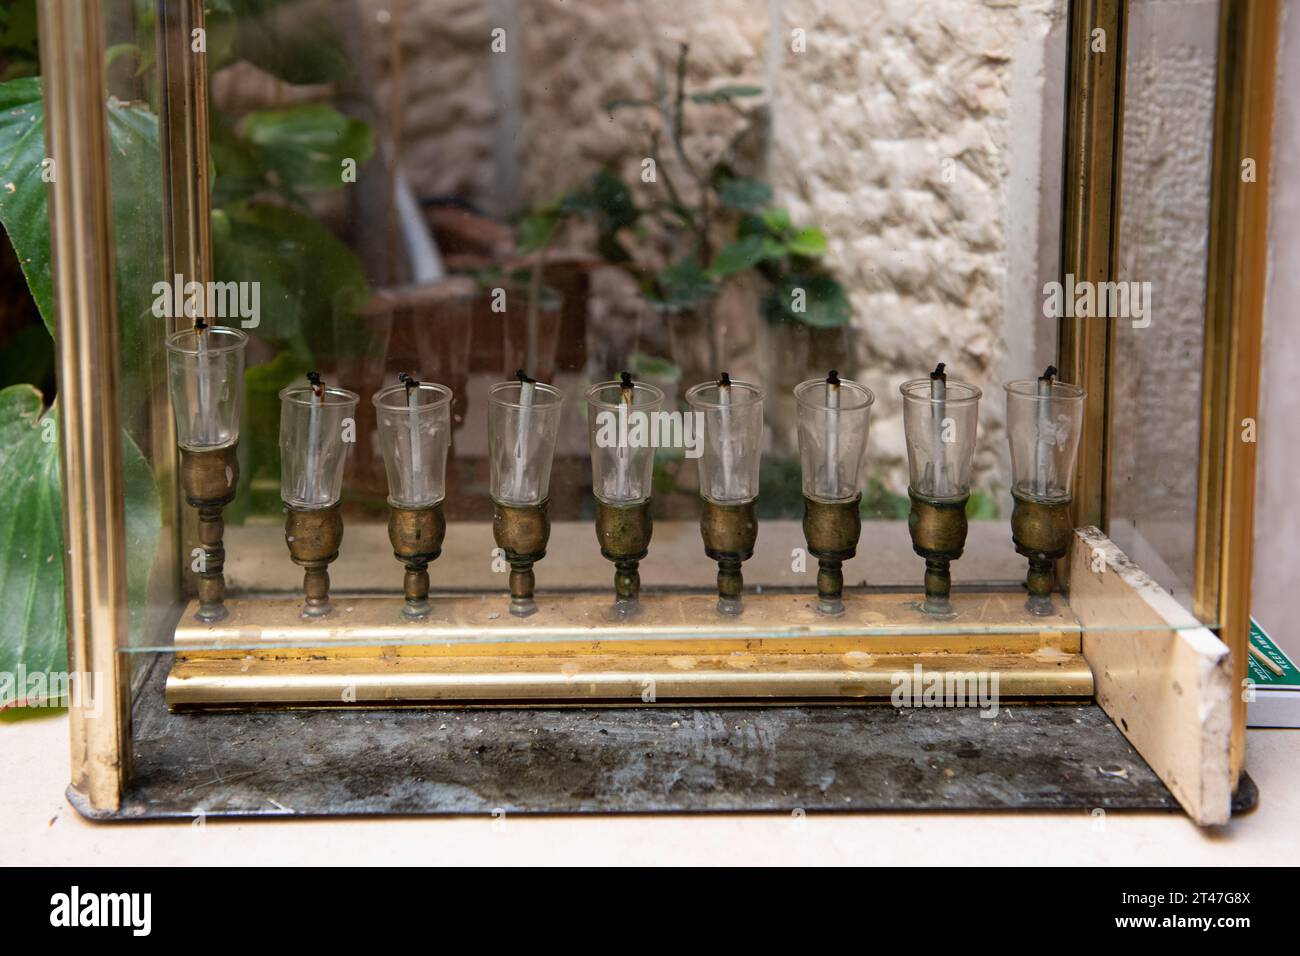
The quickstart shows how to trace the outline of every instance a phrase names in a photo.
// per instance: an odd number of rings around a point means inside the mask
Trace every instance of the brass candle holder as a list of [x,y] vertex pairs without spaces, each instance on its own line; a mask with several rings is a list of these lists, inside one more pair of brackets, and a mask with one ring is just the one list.
[[534,564],[545,557],[549,533],[548,501],[549,481],[564,394],[551,385],[538,383],[520,370],[513,381],[499,383],[491,389],[488,408],[490,489],[494,504],[493,534],[510,567],[510,614],[525,617],[536,612]]
[[317,372],[309,372],[307,385],[288,386],[280,391],[281,409],[279,444],[281,453],[281,496],[286,508],[285,538],[292,561],[304,569],[304,618],[318,618],[330,613],[328,565],[337,558],[343,535],[343,523],[339,508],[345,466],[351,443],[344,435],[352,433],[359,396],[345,389],[326,386]]
[[971,469],[978,424],[979,389],[967,383],[948,380],[943,362],[939,363],[928,378],[911,380],[899,387],[904,399],[904,420],[909,466],[909,531],[915,552],[925,560],[923,611],[941,619],[956,616],[950,601],[951,581],[950,564],[961,557],[967,534],[966,504],[969,498]]
[[1004,385],[1007,401],[1007,430],[1012,460],[1013,486],[1012,538],[1017,552],[1029,560],[1026,609],[1042,617],[1054,613],[1051,595],[1054,584],[1054,563],[1065,556],[1071,539],[1072,525],[1071,517],[1072,483],[1086,395],[1082,388],[1056,380],[1057,369],[1050,365],[1038,379],[1013,381]]
[[818,593],[817,610],[821,613],[834,616],[844,614],[842,563],[854,557],[861,530],[860,503],[860,494],[849,501],[829,503],[804,495],[803,529],[809,551],[818,561],[817,589]]
[[592,464],[592,484],[597,503],[596,533],[602,556],[615,564],[615,616],[630,616],[640,612],[639,562],[647,556],[653,530],[651,499],[654,452],[653,444],[632,437],[652,434],[650,415],[660,409],[665,395],[660,389],[646,383],[634,382],[630,373],[623,372],[619,380],[595,384],[587,391],[589,445]]
[[222,620],[229,614],[224,604],[226,588],[224,577],[224,529],[223,508],[234,499],[238,485],[239,469],[236,444],[225,448],[200,451],[181,448],[181,485],[188,505],[197,509],[199,543],[203,551],[202,565],[198,573],[198,592],[199,606],[195,616],[200,620],[211,623]]
[[844,613],[842,563],[854,557],[861,530],[860,500],[866,477],[866,453],[871,409],[875,397],[869,388],[840,378],[836,370],[831,370],[825,378],[801,382],[794,390],[797,406],[802,488],[805,506],[803,529],[810,553],[818,559],[818,612],[835,616]]
[[166,341],[169,390],[176,423],[177,442],[181,452],[180,482],[187,504],[198,511],[198,537],[203,559],[197,568],[198,620],[211,623],[226,618],[224,567],[224,507],[235,498],[239,475],[237,451],[243,383],[244,355],[248,336],[237,328],[211,327],[199,316],[192,328],[174,332]]
[[602,556],[615,564],[615,614],[630,616],[640,612],[639,598],[640,590],[639,562],[647,556],[653,529],[650,501],[635,504],[621,505],[597,501],[596,532]]
[[702,421],[703,446],[700,461],[701,531],[707,556],[718,563],[718,612],[732,616],[742,611],[743,579],[741,565],[751,557],[759,528],[754,508],[759,488],[759,471],[763,433],[763,391],[754,384],[733,380],[723,371],[717,381],[698,384],[686,391],[686,401]]
[[382,388],[372,397],[387,476],[389,512],[388,532],[395,556],[405,566],[403,616],[409,619],[421,619],[430,613],[428,565],[439,557],[446,529],[442,506],[445,490],[446,462],[452,434],[452,391],[443,385],[418,381],[414,374],[401,373],[397,384]]
[[501,548],[510,567],[509,587],[510,599],[509,612],[519,618],[536,613],[534,564],[545,557],[550,529],[547,499],[535,505],[517,506],[494,502],[493,534],[497,545]]

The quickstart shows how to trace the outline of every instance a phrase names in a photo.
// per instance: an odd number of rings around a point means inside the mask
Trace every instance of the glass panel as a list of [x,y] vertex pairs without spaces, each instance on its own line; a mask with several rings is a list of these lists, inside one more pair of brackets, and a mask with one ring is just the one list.
[[1113,541],[1187,609],[1192,608],[1195,549],[1207,252],[1216,72],[1218,3],[1217,2],[1138,2],[1130,5],[1123,138],[1123,201],[1119,219],[1117,277],[1141,297],[1142,306],[1114,322],[1114,388],[1111,409],[1111,446],[1108,531]]
[[[216,278],[259,286],[239,299],[259,314],[235,317],[250,335],[239,497],[226,508],[228,573],[233,590],[297,590],[302,578],[283,546],[277,392],[312,370],[363,397],[344,489],[345,545],[331,572],[336,588],[394,591],[401,566],[385,564],[388,482],[369,397],[405,372],[452,388],[454,437],[446,475],[444,557],[431,568],[434,589],[505,588],[491,533],[489,391],[520,368],[565,392],[550,481],[551,556],[536,567],[540,587],[606,588],[610,571],[596,544],[586,390],[625,371],[665,392],[665,411],[687,413],[686,389],[726,373],[765,390],[758,511],[761,547],[744,568],[748,585],[809,587],[814,575],[791,564],[804,547],[795,385],[833,369],[877,394],[862,484],[866,532],[850,581],[918,586],[923,563],[911,553],[900,383],[927,374],[937,361],[987,394],[973,454],[970,543],[956,573],[960,582],[1017,581],[1025,568],[1008,544],[1010,475],[1001,381],[1036,375],[1055,352],[1053,324],[1042,319],[1038,290],[1056,271],[1065,3],[1048,1],[1019,9],[957,3],[964,40],[955,45],[932,10],[840,8],[823,13],[810,4],[677,4],[673,15],[638,4],[485,3],[282,3],[237,18],[210,11],[212,120]],[[700,459],[681,447],[659,447],[653,457],[654,540],[640,570],[647,586],[711,586],[716,570],[698,537]]]
[[[429,612],[418,592],[426,559],[433,598],[482,593],[480,617],[438,620],[450,639],[473,640],[480,625],[533,609],[505,593],[535,575],[541,613],[505,640],[548,639],[546,610],[563,606],[554,627],[603,626],[609,604],[557,599],[573,591],[613,598],[617,550],[609,508],[633,531],[649,462],[653,536],[638,568],[646,593],[671,589],[706,597],[694,637],[725,632],[710,603],[723,557],[705,551],[701,511],[749,508],[757,469],[757,542],[743,564],[746,593],[817,593],[818,562],[805,535],[798,384],[822,384],[808,448],[838,489],[810,499],[843,508],[842,480],[862,490],[858,552],[844,563],[845,585],[897,596],[873,619],[799,618],[758,606],[739,620],[755,634],[895,634],[902,618],[926,631],[982,634],[1032,626],[959,601],[961,591],[994,592],[1019,615],[1027,561],[1011,546],[1012,476],[1005,382],[1033,382],[1056,354],[1056,324],[1044,307],[1045,286],[1058,275],[1065,0],[1010,6],[953,1],[938,16],[930,7],[676,2],[651,14],[641,3],[299,1],[209,5],[206,38],[210,79],[214,284],[194,300],[161,272],[160,209],[124,209],[117,223],[119,254],[167,292],[123,307],[123,315],[149,315],[145,344],[123,343],[127,423],[164,476],[155,419],[169,414],[162,313],[199,310],[208,324],[247,334],[238,448],[208,476],[239,482],[220,509],[180,506],[194,539],[224,520],[225,574],[232,597],[307,594],[315,616],[359,625],[330,639],[367,643],[403,641],[360,597],[383,594],[412,618]],[[926,569],[909,533],[909,484],[935,515],[967,514],[965,552],[950,562],[958,614],[913,620]],[[382,431],[373,395],[402,387],[401,372],[450,401],[426,427],[418,458],[447,469],[416,497],[393,499],[414,480],[385,469],[411,467],[420,403],[398,405]],[[633,380],[628,412],[663,413],[643,431],[654,454],[610,455],[589,415],[621,409],[623,372]],[[147,10],[129,31],[115,20],[114,39],[135,35],[134,67],[114,64],[114,80],[151,120],[157,109]],[[509,535],[540,532],[531,497],[504,491],[546,487],[550,536],[531,552]],[[188,415],[232,406],[199,387],[200,348],[194,343],[194,388],[176,388]],[[1062,445],[1049,451],[1036,413],[1017,433],[1051,464],[1071,457]],[[237,637],[260,647],[282,622],[266,618]],[[142,139],[130,157],[146,176],[158,148]],[[911,429],[906,435],[903,385],[920,381]],[[861,388],[871,389],[870,425],[854,416]],[[592,457],[600,462],[603,494],[593,492]],[[209,601],[211,580],[187,582]],[[632,625],[605,636],[647,637]]]
[[[168,640],[176,618],[184,557],[180,555],[178,515],[174,500],[177,425],[194,444],[222,443],[217,433],[228,430],[232,422],[219,409],[229,409],[237,391],[219,378],[241,368],[224,347],[226,335],[213,342],[212,359],[201,364],[205,373],[191,379],[195,397],[208,396],[207,433],[188,434],[188,422],[177,422],[170,404],[166,340],[172,325],[158,307],[159,283],[164,274],[164,207],[157,97],[158,79],[154,39],[155,21],[152,5],[124,0],[106,0],[102,6],[106,48],[110,181],[116,268],[123,468],[128,553],[129,643],[134,647],[151,647]],[[175,383],[184,395],[188,388],[180,379]]]

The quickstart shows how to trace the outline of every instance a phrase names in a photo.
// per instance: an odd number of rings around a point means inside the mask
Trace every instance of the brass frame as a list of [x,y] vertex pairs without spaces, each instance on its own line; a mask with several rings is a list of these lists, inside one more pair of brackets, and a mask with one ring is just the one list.
[[[1123,0],[1072,0],[1070,10],[1063,187],[1061,274],[1100,283],[1110,280],[1116,268],[1116,232],[1119,210],[1127,3]],[[1059,322],[1057,364],[1062,379],[1085,387],[1087,395],[1072,502],[1073,527],[1106,527],[1109,432],[1109,393],[1112,341],[1109,321],[1064,316]],[[1107,42],[1105,53],[1092,53],[1092,31],[1104,29]]]
[[[1220,6],[1214,146],[1206,299],[1207,306],[1203,369],[1200,468],[1198,478],[1197,537],[1194,595],[1197,617],[1217,623],[1219,635],[1232,651],[1235,688],[1246,679],[1253,555],[1256,444],[1240,439],[1245,419],[1258,419],[1264,305],[1268,256],[1268,202],[1270,175],[1272,119],[1280,11],[1278,0],[1222,1]],[[1230,753],[1234,789],[1245,763],[1246,695],[1234,694],[1233,731]],[[1255,182],[1242,181],[1241,162],[1248,157],[1256,161]]]
[[69,670],[100,693],[92,703],[83,698],[70,704],[71,764],[70,799],[94,812],[118,809],[129,772],[130,728],[129,662],[118,652],[127,638],[126,542],[118,394],[118,339],[103,48],[102,13],[99,0],[41,0],[38,8],[40,48],[45,88],[47,149],[57,172],[50,186],[51,265],[58,316],[56,347],[60,393],[60,461],[64,486],[63,510]]

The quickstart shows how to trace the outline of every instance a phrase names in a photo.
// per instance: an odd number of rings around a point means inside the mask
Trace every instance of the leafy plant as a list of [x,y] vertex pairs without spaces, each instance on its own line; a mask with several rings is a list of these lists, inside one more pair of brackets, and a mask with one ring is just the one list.
[[[688,92],[685,87],[688,48],[682,45],[677,58],[673,90],[662,89],[656,98],[615,100],[606,104],[606,111],[633,109],[650,113],[656,122],[646,153],[665,195],[645,206],[638,206],[632,189],[610,167],[598,171],[578,187],[525,213],[518,222],[516,237],[520,251],[534,254],[534,271],[541,274],[546,253],[571,222],[582,221],[595,226],[595,254],[633,276],[646,299],[665,312],[691,312],[711,301],[724,283],[747,274],[759,277],[765,289],[761,313],[772,323],[800,323],[816,327],[838,327],[849,321],[849,304],[843,287],[820,263],[828,249],[825,234],[814,226],[796,226],[787,210],[771,205],[772,188],[761,180],[739,174],[735,167],[737,145],[751,126],[751,117],[737,102],[762,95],[760,86],[728,85],[705,91]],[[726,106],[746,122],[721,157],[710,162],[686,150],[687,103]],[[643,251],[648,230],[682,238],[676,255],[664,263]]]
[[[264,314],[275,317],[257,331],[260,337],[286,350],[275,371],[308,362],[323,353],[355,354],[365,346],[352,312],[369,288],[356,256],[314,217],[307,202],[309,194],[341,186],[343,159],[363,165],[374,151],[371,129],[321,104],[252,113],[235,125],[215,117],[212,130],[214,278],[219,281],[258,281]],[[154,384],[147,375],[154,282],[161,277],[162,217],[157,116],[145,103],[109,100],[107,112],[121,347],[121,402],[127,428],[122,437],[131,627],[137,632],[161,525],[160,501],[150,467],[131,436],[131,414],[146,407],[147,390]],[[0,622],[0,672],[66,670],[61,491],[57,449],[57,401],[47,409],[40,391],[29,384],[0,389],[0,483],[8,492],[0,501],[0,599],[8,611]],[[33,2],[25,0],[0,9],[0,49],[9,64],[0,87],[0,220],[16,252],[48,334],[56,334],[50,256],[43,103],[36,68]],[[290,82],[330,82],[346,75],[347,57],[327,18],[285,14],[278,0],[206,0],[210,69],[245,59]],[[106,58],[134,60],[138,77],[153,65],[153,0],[134,0],[139,43],[111,47]],[[264,379],[254,367],[248,376],[255,387]],[[252,433],[272,431],[264,421]]]

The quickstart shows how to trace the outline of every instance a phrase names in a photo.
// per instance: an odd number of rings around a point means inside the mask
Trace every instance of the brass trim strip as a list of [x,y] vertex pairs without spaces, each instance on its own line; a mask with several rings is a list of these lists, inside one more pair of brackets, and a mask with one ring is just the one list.
[[[1233,653],[1234,686],[1240,688],[1246,674],[1253,553],[1256,444],[1240,440],[1244,419],[1258,420],[1263,317],[1268,255],[1268,202],[1273,107],[1280,6],[1275,0],[1254,0],[1248,3],[1223,0],[1220,6],[1218,66],[1207,279],[1194,599],[1198,618],[1217,621],[1220,636]],[[1246,703],[1241,693],[1234,694],[1233,731],[1230,752],[1234,789],[1244,764]],[[1242,182],[1243,160],[1255,160],[1255,182]]]
[[[1063,186],[1061,274],[1098,283],[1110,280],[1116,267],[1116,244],[1121,172],[1122,109],[1127,9],[1125,0],[1074,0],[1070,6]],[[1057,365],[1062,379],[1084,386],[1088,393],[1077,464],[1072,509],[1072,525],[1106,527],[1111,334],[1109,319],[1070,317],[1059,320]],[[1105,52],[1093,52],[1095,29],[1104,31]]]
[[117,653],[127,636],[126,549],[118,385],[118,340],[109,167],[102,13],[100,0],[41,0],[38,10],[48,150],[57,171],[50,188],[51,266],[58,317],[57,351],[59,399],[69,669],[72,673],[93,679],[94,700],[75,696],[69,708],[72,766],[71,787],[93,810],[116,811],[129,770],[130,713],[126,659]]
[[1072,612],[1064,608],[1048,618],[1028,614],[1020,592],[958,593],[958,622],[937,621],[917,609],[915,594],[849,592],[842,618],[827,619],[815,613],[813,595],[784,593],[747,594],[745,615],[737,619],[717,615],[713,594],[645,594],[642,614],[630,621],[612,617],[610,594],[539,595],[540,614],[520,620],[505,613],[502,594],[439,596],[427,621],[411,622],[401,618],[401,599],[390,597],[338,598],[335,613],[322,620],[303,620],[301,600],[278,598],[231,599],[229,618],[214,625],[195,621],[192,601],[176,630],[176,655],[167,686],[167,703],[178,709],[265,706],[395,706],[424,702],[507,703],[529,701],[560,705],[576,701],[647,703],[647,687],[655,700],[836,700],[889,698],[899,672],[999,673],[999,694],[1006,697],[1089,697],[1093,679],[1081,656],[1082,632]]
[[754,702],[888,700],[907,676],[919,696],[930,681],[960,681],[967,699],[978,686],[978,675],[984,675],[986,693],[991,692],[990,675],[997,674],[996,698],[1089,698],[1093,692],[1092,672],[1080,654],[1034,655],[892,655],[743,653],[722,655],[550,657],[401,658],[382,656],[310,661],[252,656],[228,659],[179,657],[167,679],[166,700],[171,709],[224,709],[256,706],[357,708],[449,703],[470,704],[603,702],[637,706],[654,703],[742,700]]
[[175,632],[175,649],[182,653],[308,648],[325,649],[329,655],[346,655],[355,647],[427,647],[423,653],[470,654],[481,653],[533,655],[576,652],[585,647],[605,655],[654,648],[670,654],[762,646],[766,648],[849,650],[973,653],[1030,652],[1049,647],[1072,652],[1080,649],[1080,626],[1068,608],[1042,618],[1026,612],[1021,592],[957,593],[953,602],[960,615],[953,621],[939,620],[916,609],[917,595],[900,593],[846,593],[844,616],[822,617],[812,608],[816,595],[781,593],[747,594],[745,614],[732,618],[718,614],[713,594],[654,594],[642,596],[642,613],[629,621],[611,615],[611,594],[538,595],[539,614],[519,619],[506,613],[506,597],[496,594],[434,597],[429,618],[413,622],[402,618],[400,597],[337,598],[335,611],[323,619],[303,620],[301,599],[228,599],[229,617],[212,625],[194,619],[195,602],[190,602]]

